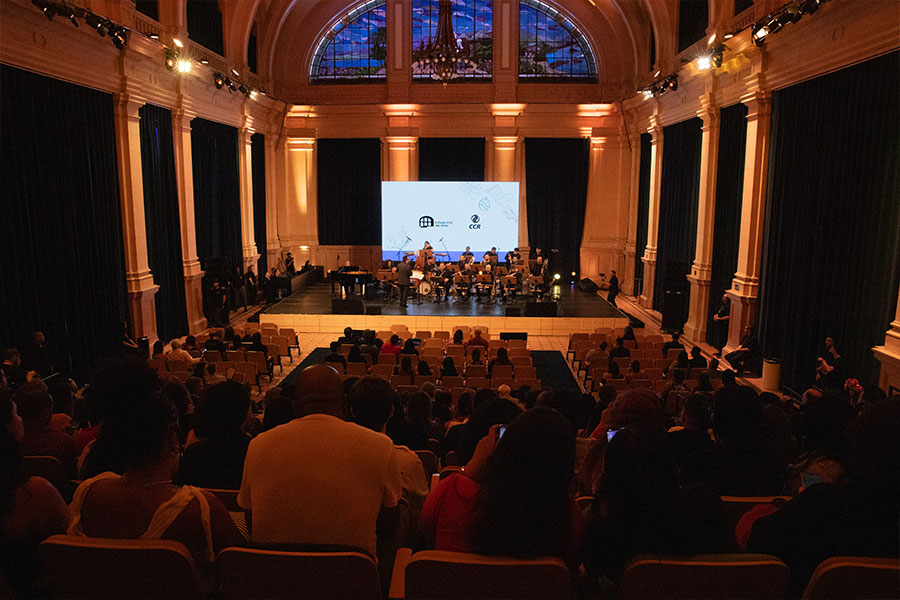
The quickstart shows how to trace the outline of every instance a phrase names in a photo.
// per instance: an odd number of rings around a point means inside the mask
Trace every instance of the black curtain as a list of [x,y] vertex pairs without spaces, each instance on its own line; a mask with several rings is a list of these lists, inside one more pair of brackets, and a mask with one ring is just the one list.
[[708,24],[709,14],[708,0],[680,0],[679,5],[678,34],[678,52],[681,52],[696,42],[705,37]]
[[0,119],[3,131],[0,140],[0,169],[4,190],[3,215],[0,219],[0,237],[3,241],[0,263],[0,345],[21,347],[34,329],[44,331],[56,369],[80,378],[87,377],[99,358],[113,350],[125,316],[125,269],[112,96],[3,65],[0,69]]
[[159,20],[158,11],[158,4],[157,0],[135,0],[135,7],[137,11],[150,17],[155,20]]
[[682,323],[687,320],[689,309],[689,286],[686,277],[690,272],[695,253],[698,209],[702,134],[701,130],[702,122],[698,117],[663,128],[663,152],[658,230],[656,271],[654,283],[653,307],[661,312],[665,291],[683,292],[683,306]]
[[320,245],[381,245],[381,182],[380,139],[318,139],[317,144],[318,235]]
[[638,297],[643,291],[643,284],[644,264],[642,260],[647,243],[648,231],[651,161],[652,137],[648,132],[640,135],[640,147],[631,151],[639,150],[640,154],[637,224],[635,258],[634,283],[635,281],[634,296]]
[[896,52],[778,91],[774,94],[760,310],[761,340],[765,354],[782,358],[782,383],[795,388],[812,383],[817,358],[826,336],[834,337],[846,362],[849,375],[867,382],[875,382],[878,366],[870,348],[883,343],[885,333],[894,316],[900,272],[900,106],[900,54]]
[[551,273],[558,273],[568,282],[570,272],[580,273],[580,249],[584,225],[589,168],[589,140],[585,138],[525,138],[527,220],[530,248],[540,247],[549,258]]
[[265,172],[265,138],[263,134],[256,133],[251,136],[252,185],[254,224],[254,236],[257,252],[260,256],[258,263],[257,274],[265,273],[268,269],[267,255],[266,189]]
[[224,51],[222,16],[218,6],[218,0],[187,0],[186,7],[186,16],[188,32],[190,39],[223,57]]
[[419,143],[419,181],[484,181],[485,165],[485,138],[420,138]]
[[157,332],[161,339],[168,340],[188,333],[182,252],[180,218],[177,191],[171,114],[169,110],[147,104],[140,109],[140,129],[144,203],[149,266],[159,289],[155,297]]
[[747,106],[741,103],[721,109],[717,175],[712,265],[707,326],[707,341],[714,345],[718,343],[718,330],[712,317],[721,305],[722,294],[729,289],[737,267],[743,190],[743,178],[746,142]]
[[248,39],[247,58],[247,64],[251,72],[258,73],[258,44],[256,32],[251,32]]
[[235,267],[242,267],[238,134],[234,127],[196,118],[191,121],[194,200],[198,258],[209,276],[220,277],[233,273]]

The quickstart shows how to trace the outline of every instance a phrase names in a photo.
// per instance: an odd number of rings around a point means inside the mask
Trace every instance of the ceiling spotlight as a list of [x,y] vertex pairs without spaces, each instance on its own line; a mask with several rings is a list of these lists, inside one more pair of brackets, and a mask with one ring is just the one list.
[[249,94],[249,98],[251,99],[255,99],[257,97],[258,93],[256,90],[251,90]]
[[237,87],[233,80],[229,79],[231,78],[226,77],[224,82],[225,84],[231,92],[237,91]]
[[247,97],[249,98],[250,94],[250,90],[243,84],[242,84],[238,87],[238,91],[239,91]]
[[216,72],[213,76],[214,84],[217,89],[221,89],[225,84],[225,77],[221,72]]
[[192,66],[192,62],[188,59],[179,59],[177,62],[178,73],[190,73]]
[[753,27],[751,35],[752,40],[756,46],[762,46],[765,42],[766,38],[770,32],[768,25],[761,25],[760,23],[756,23]]
[[209,59],[205,56],[201,58],[199,62],[204,65],[209,65]]
[[178,48],[182,48],[184,47],[183,43],[180,39],[176,38],[173,38],[173,42]]
[[111,30],[110,36],[116,48],[120,50],[126,46],[127,42],[127,29],[123,26],[115,27],[114,30]]
[[723,35],[723,39],[727,40],[732,38],[734,37],[734,33],[732,32],[728,32]]
[[704,56],[699,57],[697,61],[697,65],[700,70],[709,70],[712,66],[712,60],[711,56],[707,55],[702,55]]
[[170,48],[166,48],[164,52],[165,57],[164,62],[165,66],[167,70],[171,71],[175,70],[178,65],[178,53]]
[[80,26],[75,16],[75,13],[72,7],[64,2],[57,5],[57,14],[69,19],[75,27]]
[[237,77],[238,75],[239,77],[239,73],[236,69],[232,68],[231,71],[232,74]]
[[57,14],[58,7],[54,4],[47,0],[32,0],[32,3],[43,11],[44,15],[50,20],[52,21],[53,17]]

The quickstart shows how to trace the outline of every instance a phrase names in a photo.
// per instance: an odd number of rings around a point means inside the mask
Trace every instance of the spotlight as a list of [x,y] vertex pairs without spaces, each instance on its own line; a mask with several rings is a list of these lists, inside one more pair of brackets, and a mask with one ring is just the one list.
[[111,30],[110,36],[116,48],[120,50],[124,49],[127,43],[127,29],[123,26],[115,27],[114,25],[114,30]]
[[811,15],[815,13],[818,8],[819,4],[818,0],[803,0],[799,6],[799,10],[801,14],[807,14]]
[[103,26],[105,20],[100,16],[90,12],[88,12],[85,17],[85,21],[87,25],[95,29],[100,36],[105,36],[107,32],[107,28]]
[[652,90],[648,88],[649,89],[644,89],[642,92],[644,99],[648,99],[652,97],[653,96],[653,92]]
[[214,84],[217,89],[221,89],[225,84],[225,77],[221,72],[216,72],[213,76]]
[[192,62],[188,59],[179,59],[177,62],[177,66],[179,73],[190,73],[192,66]]
[[67,4],[63,2],[57,5],[57,9],[56,10],[59,15],[69,19],[75,27],[80,26],[75,16],[74,10]]
[[115,29],[115,24],[108,19],[104,19],[101,23],[97,28],[97,32],[101,37],[107,35]]
[[732,32],[728,32],[723,35],[723,39],[727,40],[732,38],[734,37],[734,33]]
[[239,73],[236,69],[232,68],[231,71],[232,74],[237,77],[238,75],[239,77]]
[[559,280],[561,277],[559,273],[555,273],[553,277],[554,280]]
[[258,93],[256,90],[251,90],[249,94],[249,98],[251,99],[255,99],[257,97]]
[[229,79],[231,78],[226,77],[224,81],[225,84],[231,92],[232,92],[236,91],[237,87],[233,80]]
[[761,46],[764,44],[767,37],[770,32],[768,25],[761,25],[760,23],[756,23],[753,27],[751,37],[752,40],[756,46]]
[[199,62],[204,65],[209,65],[209,59],[205,56],[201,58]]
[[149,33],[148,36],[149,39],[158,40],[160,36],[159,35],[158,33],[152,32],[154,33]]
[[57,14],[58,9],[57,5],[53,4],[48,0],[32,0],[32,3],[43,11],[44,15],[50,20],[52,21],[53,17]]
[[250,92],[249,88],[245,87],[247,86],[242,84],[238,87],[238,91],[239,91],[244,95],[249,98],[250,96]]
[[184,46],[181,40],[177,38],[175,38],[174,37],[173,42],[178,48],[183,48]]
[[699,57],[697,61],[697,65],[700,70],[707,70],[711,68],[713,62],[711,57],[707,55],[704,55]]
[[166,48],[164,52],[165,57],[164,62],[165,66],[167,70],[171,71],[175,70],[178,65],[178,53],[171,49]]

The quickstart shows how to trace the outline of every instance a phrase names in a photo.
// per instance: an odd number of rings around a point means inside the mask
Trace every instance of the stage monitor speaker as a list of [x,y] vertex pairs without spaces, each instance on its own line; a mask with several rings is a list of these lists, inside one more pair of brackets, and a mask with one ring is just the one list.
[[503,332],[499,334],[501,340],[527,340],[528,336],[527,332]]
[[370,315],[381,315],[382,313],[382,307],[380,306],[366,306],[365,313],[365,314]]
[[557,302],[527,302],[525,309],[525,317],[553,317],[557,316]]
[[597,292],[599,288],[592,280],[588,278],[582,279],[576,284],[577,288],[585,292],[593,294]]
[[517,317],[521,316],[521,307],[517,306],[508,306],[505,310],[505,316],[510,317]]
[[679,291],[667,290],[664,295],[662,310],[662,317],[661,330],[669,332],[681,330],[684,324],[684,294]]
[[332,299],[332,314],[364,314],[365,308],[362,298],[353,297],[346,299]]

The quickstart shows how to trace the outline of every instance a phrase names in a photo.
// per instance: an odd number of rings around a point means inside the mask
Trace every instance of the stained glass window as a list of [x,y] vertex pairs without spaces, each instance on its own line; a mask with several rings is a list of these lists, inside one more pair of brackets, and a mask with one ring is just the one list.
[[387,56],[385,0],[370,0],[355,7],[330,28],[320,41],[316,50],[310,69],[310,79],[312,83],[345,82],[349,80],[376,81],[386,79],[385,64]]
[[[475,69],[466,75],[462,80],[481,79],[490,79],[492,75],[492,0],[453,0],[453,9],[452,20],[454,33],[460,47],[468,49],[469,59],[475,63]],[[419,59],[425,46],[434,39],[438,24],[439,6],[438,0],[413,0],[412,13],[413,61]],[[432,81],[430,75],[414,67],[413,78],[420,81]]]
[[520,0],[519,69],[519,78],[523,81],[551,81],[555,80],[597,82],[597,64],[590,46],[585,36],[569,19],[554,8],[538,0]]

